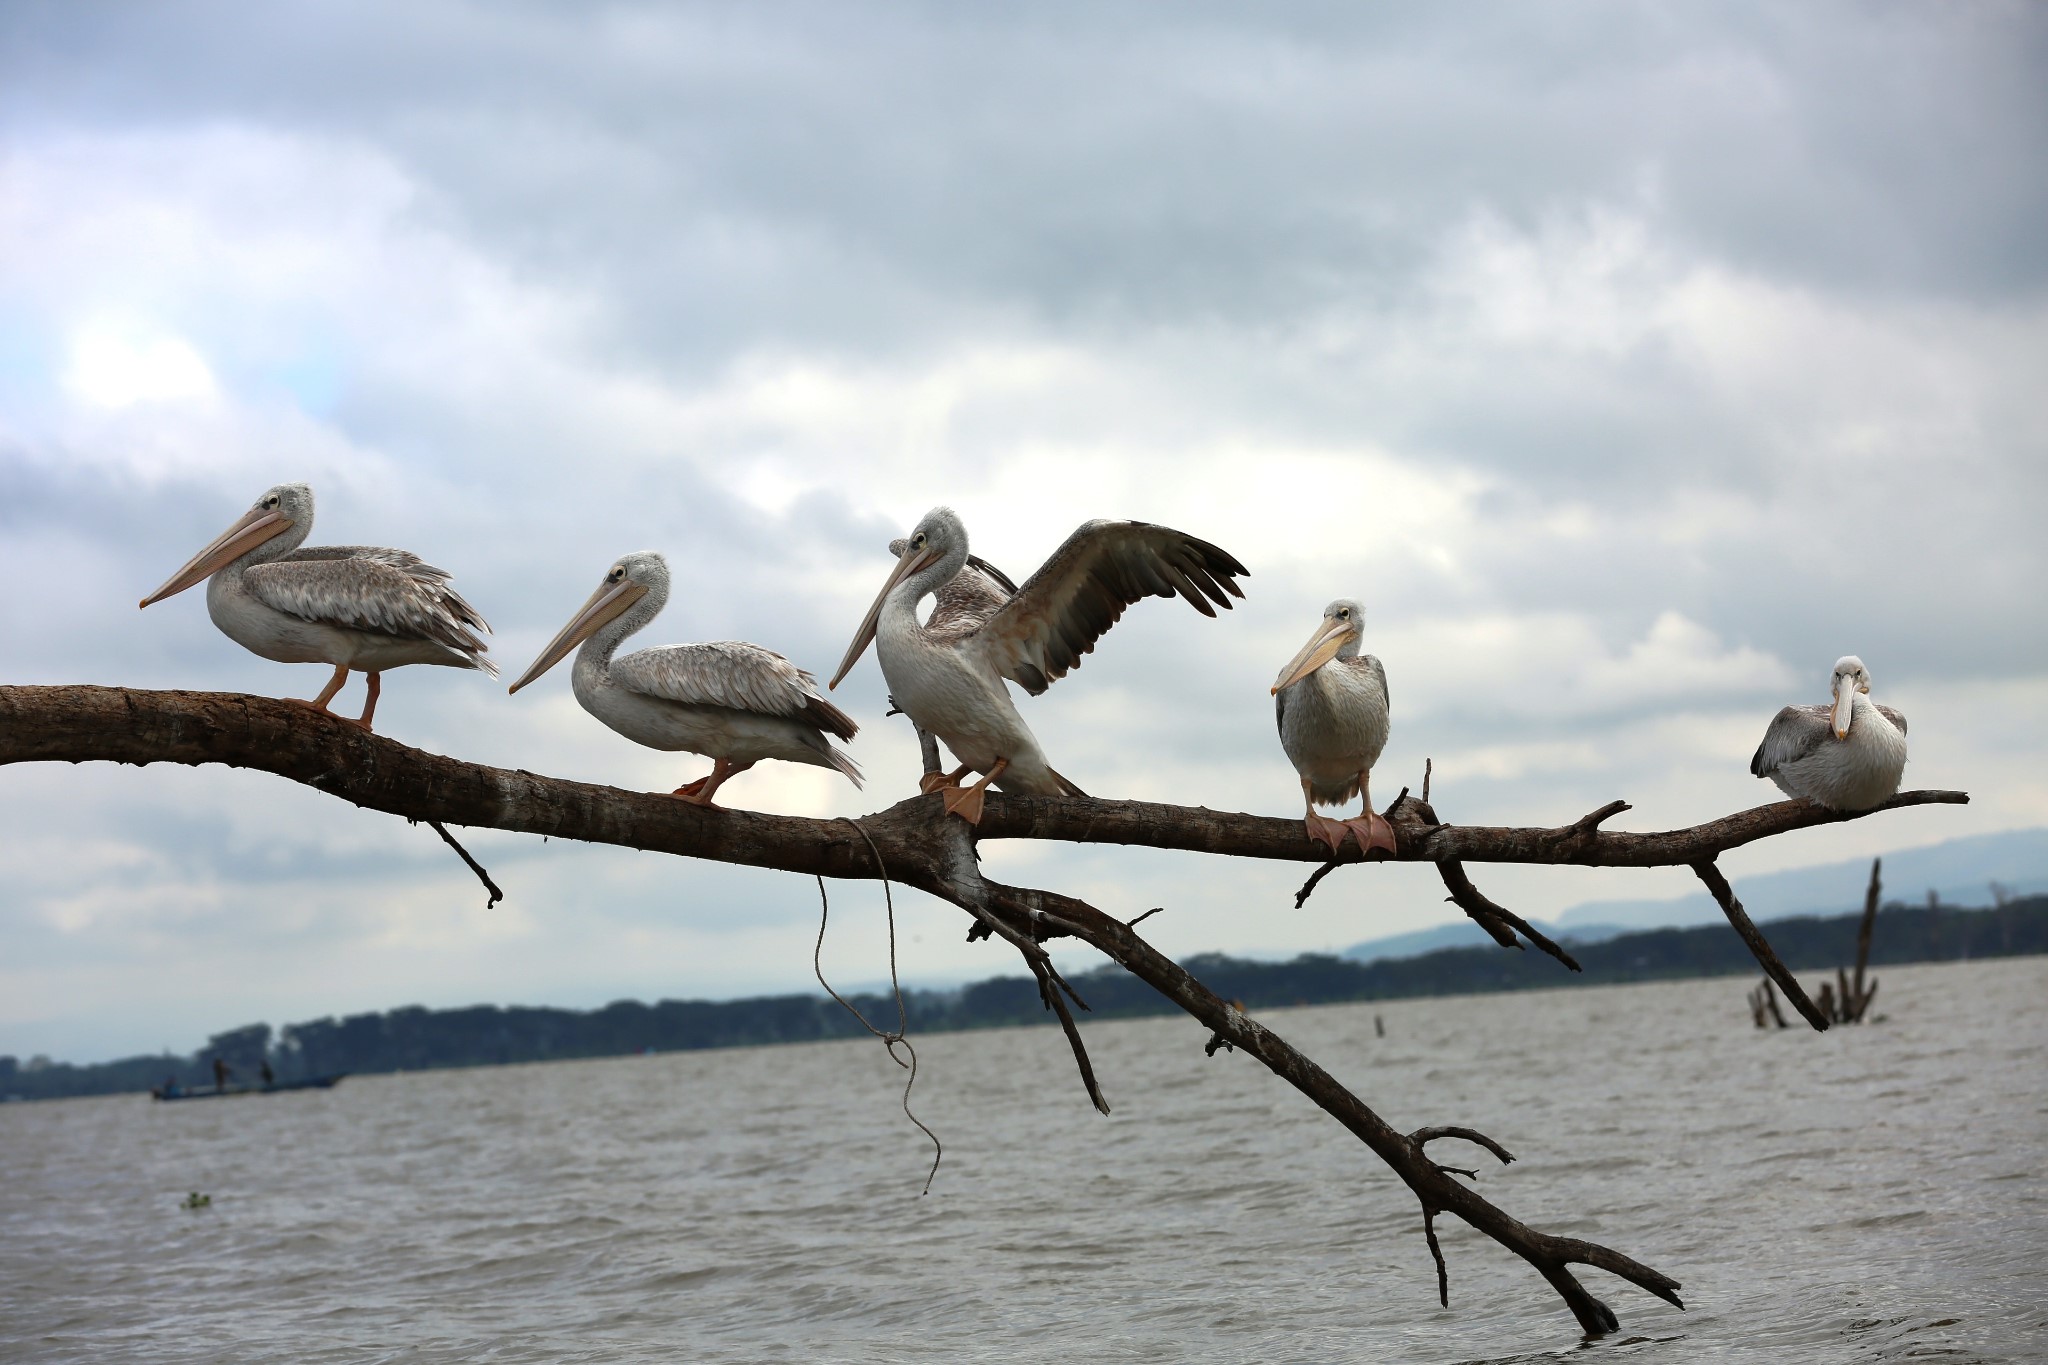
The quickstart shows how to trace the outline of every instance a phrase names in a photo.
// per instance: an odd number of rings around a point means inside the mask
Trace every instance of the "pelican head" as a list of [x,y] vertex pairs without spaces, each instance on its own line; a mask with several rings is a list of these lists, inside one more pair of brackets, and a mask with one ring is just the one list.
[[1355,656],[1363,633],[1365,608],[1354,599],[1338,599],[1327,606],[1319,624],[1309,640],[1281,671],[1270,693],[1276,694],[1313,673],[1334,658]]
[[1834,667],[1831,687],[1834,695],[1831,721],[1834,734],[1839,739],[1846,738],[1851,726],[1855,696],[1860,693],[1869,694],[1871,687],[1870,677],[1861,659],[1852,655],[1839,658]]
[[289,551],[304,540],[310,530],[314,509],[313,491],[305,483],[285,483],[269,488],[239,520],[197,553],[156,591],[140,601],[143,608],[190,588],[251,551],[295,531],[288,539],[272,548],[265,557]]
[[926,513],[907,538],[891,542],[891,549],[899,555],[896,564],[862,621],[837,671],[828,684],[828,690],[835,688],[857,662],[875,637],[882,608],[893,592],[908,580],[915,585],[914,600],[920,599],[957,574],[968,558],[968,536],[963,521],[950,507],[939,506]]
[[617,619],[645,598],[651,598],[651,609],[645,613],[649,619],[664,606],[670,587],[670,573],[664,557],[657,552],[643,551],[622,556],[609,568],[594,593],[543,650],[530,667],[507,689],[513,694],[540,677],[585,640]]

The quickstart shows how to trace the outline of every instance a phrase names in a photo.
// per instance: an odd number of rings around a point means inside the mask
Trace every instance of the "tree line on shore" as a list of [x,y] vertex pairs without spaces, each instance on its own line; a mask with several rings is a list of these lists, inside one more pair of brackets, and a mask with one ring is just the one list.
[[[249,1081],[267,1060],[280,1081],[337,1073],[366,1074],[848,1038],[865,1032],[840,1006],[822,994],[801,993],[723,1001],[619,1001],[595,1010],[483,1005],[439,1010],[415,1006],[287,1025],[252,1024],[214,1035],[190,1057],[165,1053],[80,1065],[0,1055],[0,1099],[45,1099],[143,1091],[174,1077],[185,1085],[210,1085],[216,1056]],[[1741,939],[1717,924],[1624,934],[1598,943],[1570,945],[1585,971],[1571,974],[1543,954],[1480,946],[1363,963],[1324,953],[1271,963],[1204,954],[1186,963],[1219,993],[1254,1009],[1752,973],[1756,967]],[[1872,965],[2048,953],[2048,897],[2030,897],[1987,909],[1887,904],[1879,919]],[[905,989],[904,1002],[912,1033],[1048,1022],[1033,978],[1005,975],[951,990]],[[1852,956],[1859,915],[1774,920],[1770,931],[1784,961],[1796,970],[1830,970]],[[1098,1019],[1167,1014],[1175,1008],[1143,982],[1111,965],[1071,979]],[[864,993],[848,997],[872,1018],[893,1017],[893,1001]]]

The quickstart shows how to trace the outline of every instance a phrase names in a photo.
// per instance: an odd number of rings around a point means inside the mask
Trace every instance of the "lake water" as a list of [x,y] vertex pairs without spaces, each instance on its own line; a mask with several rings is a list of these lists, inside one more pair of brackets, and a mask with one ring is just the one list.
[[[874,1043],[834,1043],[348,1080],[334,1091],[175,1106],[135,1097],[0,1106],[0,1359],[105,1361],[805,1361],[1544,1360],[1583,1349],[1564,1306],[1524,1263],[1448,1219],[1451,1308],[1440,1309],[1415,1204],[1398,1181],[1323,1113],[1241,1054],[1204,1058],[1198,1025],[1180,1018],[1083,1025],[1115,1115],[1092,1112],[1056,1029],[924,1037],[915,1106],[947,1143],[933,1193],[919,1197],[930,1147],[895,1107],[900,1074]],[[1604,1241],[1682,1280],[1686,1313],[1593,1271],[1584,1276],[1620,1314],[1624,1331],[1589,1348],[1620,1361],[2010,1361],[2048,1356],[2048,958],[1884,970],[1879,1024],[1830,1032],[1753,1030],[1738,979],[1264,1012],[1261,1016],[1402,1128],[1466,1123],[1499,1138],[1521,1160],[1481,1171],[1489,1196],[1536,1227]],[[179,1207],[192,1190],[212,1195],[210,1209]]]

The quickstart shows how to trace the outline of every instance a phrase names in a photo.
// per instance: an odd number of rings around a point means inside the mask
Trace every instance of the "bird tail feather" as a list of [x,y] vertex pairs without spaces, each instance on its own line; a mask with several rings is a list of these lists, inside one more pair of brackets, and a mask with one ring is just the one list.
[[844,751],[828,744],[826,750],[830,765],[842,773],[859,789],[864,788],[863,775],[857,763]]

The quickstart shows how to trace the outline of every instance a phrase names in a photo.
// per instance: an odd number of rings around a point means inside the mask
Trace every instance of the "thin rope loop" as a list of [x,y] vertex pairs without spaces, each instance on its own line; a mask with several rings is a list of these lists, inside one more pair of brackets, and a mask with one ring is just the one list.
[[[829,901],[822,875],[816,876],[821,900],[820,926],[814,949],[814,972],[824,990],[868,1031],[883,1042],[889,1058],[909,1072],[900,1104],[907,1118],[934,1143],[935,1155],[920,1196],[928,1194],[943,1156],[943,1146],[935,1132],[912,1112],[909,1102],[918,1072],[917,1053],[907,1038],[907,1012],[898,975],[896,937],[890,882],[882,855],[868,831],[855,818],[838,817],[853,826],[870,848],[884,888],[887,921],[891,983],[898,1014],[898,1026],[886,1032],[875,1027],[857,1008],[830,985],[822,970],[822,948],[829,918]],[[895,1051],[899,1043],[908,1055],[908,1062]]]

